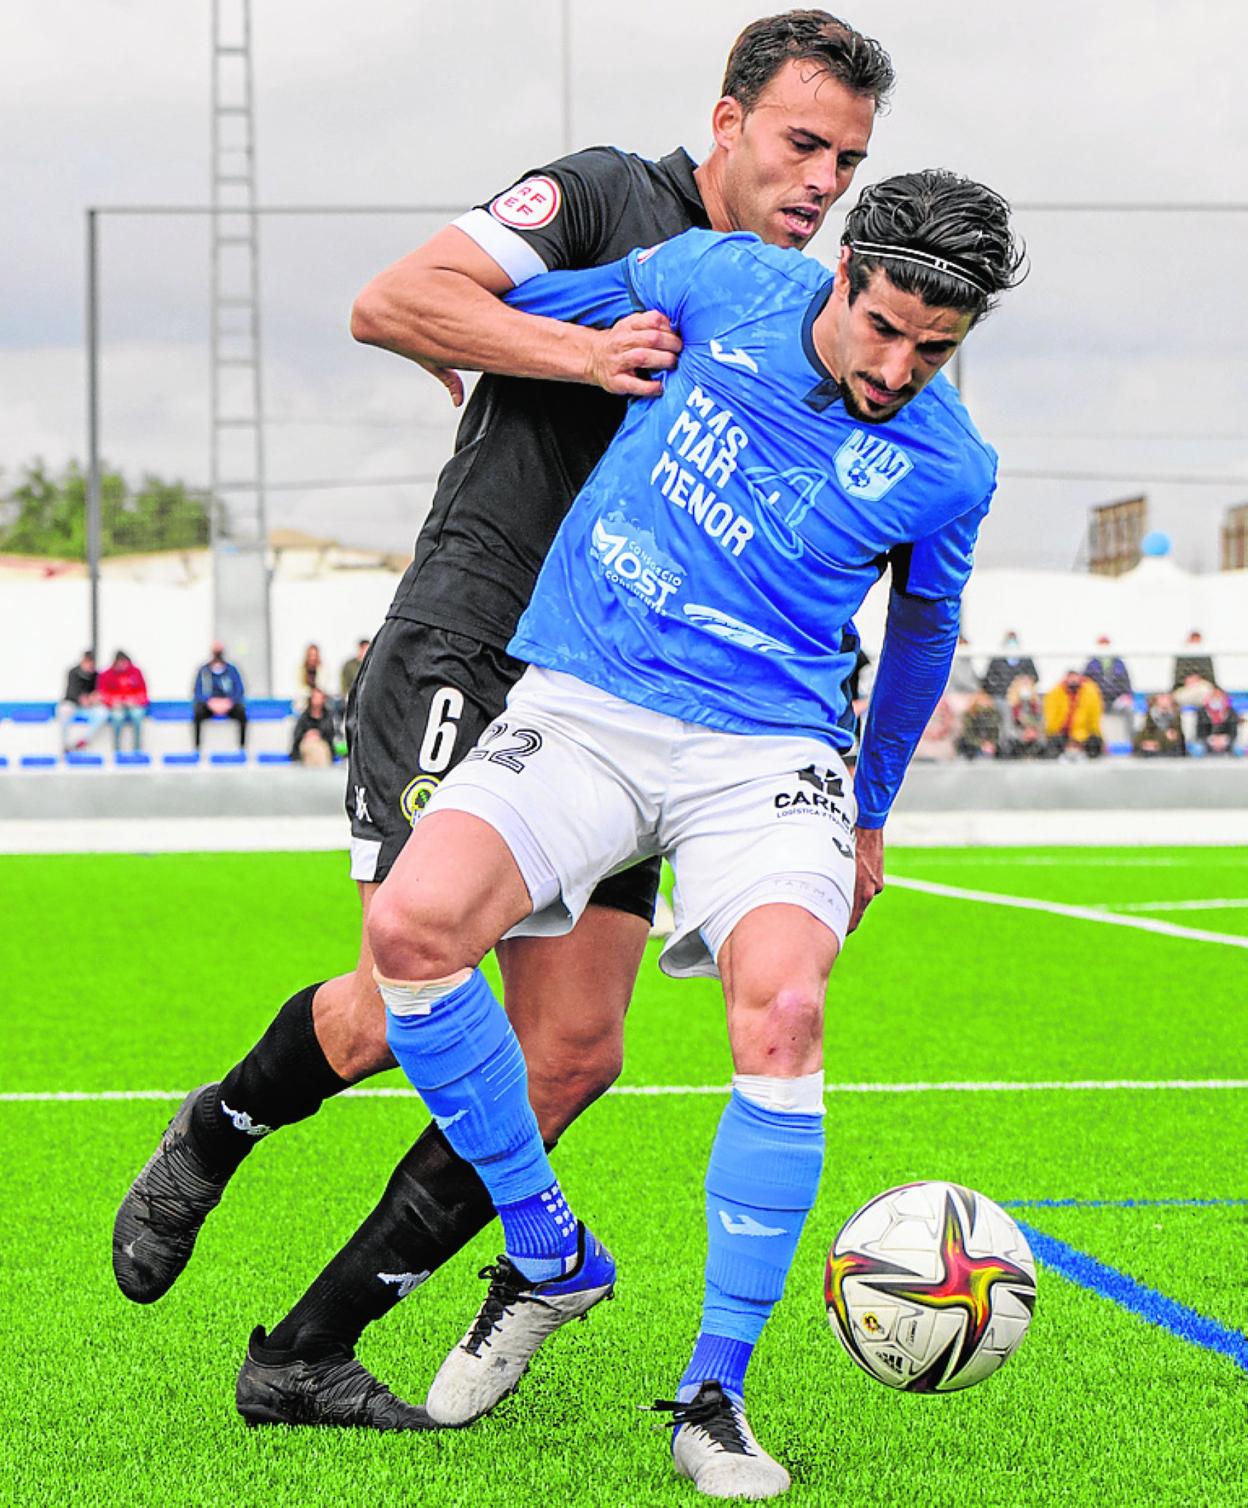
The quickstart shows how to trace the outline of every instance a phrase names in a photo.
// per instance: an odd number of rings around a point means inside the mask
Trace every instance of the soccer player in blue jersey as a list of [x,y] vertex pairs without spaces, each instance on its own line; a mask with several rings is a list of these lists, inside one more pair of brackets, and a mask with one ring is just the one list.
[[[836,273],[749,235],[694,231],[603,268],[535,277],[507,297],[526,312],[606,326],[637,309],[660,310],[682,338],[682,356],[655,399],[638,399],[562,526],[509,650],[530,665],[500,717],[435,793],[372,906],[368,926],[394,1054],[458,1153],[475,1165],[501,1216],[514,1292],[505,1313],[486,1307],[435,1378],[426,1406],[438,1424],[470,1423],[513,1389],[541,1339],[612,1291],[613,1258],[567,1208],[528,1104],[520,1046],[477,965],[503,935],[560,935],[576,922],[597,879],[647,854],[667,854],[676,872],[676,929],[661,958],[667,973],[722,978],[735,1075],[706,1174],[708,1253],[702,1326],[672,1404],[675,1464],[706,1495],[768,1497],[787,1490],[789,1475],[755,1441],[744,1414],[744,1380],[752,1349],[780,1293],[819,1180],[823,1151],[823,1006],[829,974],[846,935],[882,880],[882,829],[913,750],[948,676],[977,532],[994,493],[996,460],[939,370],[1022,265],[1005,202],[984,186],[931,170],[891,179],[867,191],[848,217]],[[885,567],[892,566],[888,629],[854,778],[843,763],[854,736],[844,685],[857,649],[851,617]]]

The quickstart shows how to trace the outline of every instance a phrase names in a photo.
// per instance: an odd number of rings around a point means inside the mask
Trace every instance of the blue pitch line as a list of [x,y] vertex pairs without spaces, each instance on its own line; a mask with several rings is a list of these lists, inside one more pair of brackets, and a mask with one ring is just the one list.
[[1096,1200],[1071,1198],[1051,1199],[1025,1199],[1001,1201],[1003,1208],[1038,1208],[1042,1209],[1087,1208],[1127,1208],[1188,1207],[1203,1208],[1248,1206],[1248,1198],[1231,1197],[1210,1199],[1187,1198]]
[[1190,1343],[1227,1357],[1243,1370],[1248,1371],[1248,1336],[1227,1327],[1165,1296],[1069,1245],[1020,1222],[1020,1226],[1035,1256],[1043,1263],[1076,1284],[1113,1301],[1136,1315]]

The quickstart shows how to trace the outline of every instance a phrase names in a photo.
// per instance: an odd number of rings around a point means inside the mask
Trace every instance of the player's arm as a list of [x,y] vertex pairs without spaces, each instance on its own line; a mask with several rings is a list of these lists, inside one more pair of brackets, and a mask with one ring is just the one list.
[[958,641],[962,591],[970,572],[978,530],[992,497],[929,539],[895,550],[890,557],[893,574],[884,642],[865,722],[861,753],[855,773],[855,793],[858,805],[856,880],[851,930],[857,925],[871,900],[884,886],[884,827],[909,763],[947,683]]
[[[680,346],[664,321],[630,313],[627,326],[619,332],[576,327],[498,306],[501,295],[551,268],[593,264],[618,184],[619,163],[616,154],[601,151],[578,154],[472,212],[378,275],[362,290],[352,310],[352,336],[417,362],[443,382],[457,406],[462,400],[464,386],[452,368],[592,383],[615,392],[637,392],[633,373],[639,365],[655,369],[673,365]],[[533,185],[550,195],[536,228],[517,226],[512,204],[533,204]],[[646,354],[644,362],[631,359],[637,346]]]
[[[505,295],[507,305],[529,313],[596,328],[617,337],[613,349],[618,360],[637,368],[674,367],[675,353],[662,363],[654,363],[646,346],[634,339],[635,321],[658,320],[663,328],[678,332],[669,337],[679,350],[679,329],[691,306],[714,300],[720,290],[709,276],[698,282],[695,274],[700,263],[709,256],[725,253],[725,238],[697,229],[653,247],[638,250],[615,262],[590,268],[553,271],[527,280]],[[633,383],[614,389],[636,395],[657,396],[662,384],[635,375]]]

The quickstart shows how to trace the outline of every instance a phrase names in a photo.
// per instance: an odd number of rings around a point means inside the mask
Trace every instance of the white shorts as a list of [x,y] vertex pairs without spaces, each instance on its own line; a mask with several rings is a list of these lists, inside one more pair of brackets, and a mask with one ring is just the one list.
[[530,667],[511,691],[505,712],[442,782],[420,814],[450,809],[471,813],[492,825],[511,849],[532,899],[533,913],[509,935],[560,935],[573,929],[599,880],[641,858],[661,852],[675,870],[675,930],[662,952],[661,965],[672,976],[718,975],[718,953],[739,920],[760,905],[782,902],[801,906],[844,940],[853,899],[856,806],[850,776],[838,752],[809,736],[736,735],[640,708],[563,673]]

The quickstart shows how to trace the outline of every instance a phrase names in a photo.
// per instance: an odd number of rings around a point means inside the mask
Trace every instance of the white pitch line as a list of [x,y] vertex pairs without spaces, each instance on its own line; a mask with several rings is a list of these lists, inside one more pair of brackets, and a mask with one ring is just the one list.
[[887,881],[891,885],[941,897],[1041,912],[1076,919],[1130,928],[1181,939],[1216,943],[1248,950],[1248,938],[1189,928],[1172,923],[1032,898],[960,888],[932,882],[893,876]]
[[[825,1094],[918,1094],[941,1093],[1144,1091],[1248,1090],[1248,1079],[1170,1079],[1164,1080],[988,1081],[952,1081],[896,1083],[836,1083],[825,1085]],[[187,1090],[115,1090],[111,1091],[64,1091],[0,1092],[0,1103],[65,1103],[149,1101],[177,1102],[186,1097]],[[620,1085],[606,1091],[610,1095],[630,1097],[728,1095],[728,1085]],[[378,1099],[414,1099],[416,1091],[398,1086],[348,1089],[339,1098]]]
[[1096,908],[1123,912],[1176,911],[1190,910],[1241,909],[1248,908],[1248,898],[1215,898],[1202,900],[1196,899],[1126,903],[1107,903]]

